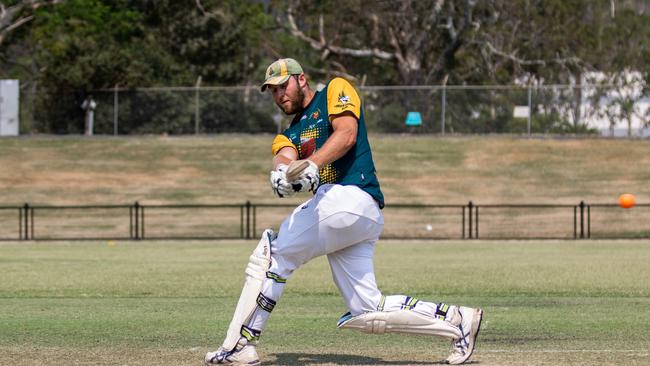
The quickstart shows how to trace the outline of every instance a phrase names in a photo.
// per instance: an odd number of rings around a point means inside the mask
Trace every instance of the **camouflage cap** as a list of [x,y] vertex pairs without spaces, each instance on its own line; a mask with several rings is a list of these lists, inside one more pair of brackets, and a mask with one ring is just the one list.
[[298,75],[303,73],[303,70],[300,64],[295,60],[291,58],[283,58],[285,59],[280,59],[272,63],[266,70],[265,81],[261,87],[263,93],[268,85],[280,85],[287,81],[291,75]]

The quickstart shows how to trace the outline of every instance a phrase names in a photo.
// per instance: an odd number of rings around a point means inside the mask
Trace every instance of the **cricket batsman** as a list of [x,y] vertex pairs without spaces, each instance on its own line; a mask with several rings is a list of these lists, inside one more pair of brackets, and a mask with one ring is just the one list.
[[461,364],[468,360],[474,349],[483,314],[482,309],[422,301],[406,295],[383,295],[376,285],[373,264],[374,247],[382,231],[384,199],[377,177],[368,140],[360,97],[352,86],[343,78],[334,78],[320,91],[312,91],[300,64],[295,59],[285,58],[273,62],[267,69],[262,91],[269,90],[275,102],[283,112],[294,117],[289,127],[272,142],[273,169],[270,173],[270,182],[273,192],[279,197],[288,197],[299,192],[310,191],[315,195],[297,208],[282,223],[277,234],[268,228],[250,257],[245,273],[245,283],[224,341],[217,351],[206,353],[205,365],[261,365],[256,349],[259,338],[292,273],[303,264],[318,256],[326,255],[336,284],[349,311],[339,319],[337,326],[369,333],[401,333],[443,337],[451,341],[452,349],[445,361],[450,364]]

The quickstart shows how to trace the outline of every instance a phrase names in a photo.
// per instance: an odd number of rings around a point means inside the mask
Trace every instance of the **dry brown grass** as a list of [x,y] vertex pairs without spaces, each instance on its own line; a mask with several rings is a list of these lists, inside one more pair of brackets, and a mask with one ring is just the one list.
[[[29,137],[0,139],[0,205],[35,204],[129,204],[136,200],[146,204],[169,203],[236,203],[247,201],[277,203],[268,186],[267,173],[270,166],[270,149],[271,135],[221,135],[196,137],[94,137]],[[442,137],[395,135],[373,135],[371,143],[383,190],[388,203],[466,204],[470,199],[477,203],[576,203],[582,200],[594,203],[614,203],[620,193],[629,192],[636,194],[638,202],[647,202],[650,195],[650,169],[650,140],[570,139],[533,139],[509,137]],[[302,196],[281,202],[296,203],[307,197]]]

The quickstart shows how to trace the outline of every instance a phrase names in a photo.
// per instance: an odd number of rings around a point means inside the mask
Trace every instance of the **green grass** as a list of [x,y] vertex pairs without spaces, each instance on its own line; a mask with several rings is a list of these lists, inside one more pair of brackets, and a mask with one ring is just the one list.
[[[84,204],[131,203],[137,200],[146,204],[165,203],[187,203],[278,202],[270,193],[268,181],[272,135],[218,135],[195,137],[36,137],[0,138],[0,204]],[[501,203],[562,203],[575,204],[582,200],[593,203],[615,203],[617,196],[624,192],[636,193],[638,203],[647,203],[650,196],[650,170],[642,168],[650,165],[649,140],[571,139],[533,139],[509,137],[448,137],[397,135],[371,135],[370,140],[381,184],[388,203],[437,203],[464,204],[471,200],[478,204]],[[285,201],[298,203],[302,197]]]
[[[154,363],[181,365],[199,365],[204,352],[219,345],[228,324],[243,281],[243,270],[254,241],[194,242],[96,242],[0,243],[0,365],[59,364],[144,365]],[[650,247],[641,241],[615,241],[475,242],[469,241],[413,242],[381,241],[376,249],[377,280],[385,294],[403,293],[430,300],[484,307],[486,315],[474,361],[482,365],[565,364],[611,364],[640,365],[650,363],[650,286],[646,283],[650,275]],[[418,365],[440,362],[446,355],[448,343],[434,338],[393,335],[377,336],[335,329],[336,320],[346,309],[333,283],[325,258],[318,258],[300,269],[292,276],[260,342],[260,354],[267,365]]]
[[[0,243],[0,365],[147,365],[152,364],[197,365],[206,351],[215,348],[222,339],[241,288],[245,263],[255,243],[241,241],[205,242],[6,242]],[[385,294],[403,293],[429,300],[483,307],[487,313],[474,361],[482,365],[567,364],[650,365],[650,265],[650,246],[640,240],[595,241],[505,241],[381,242],[377,249],[377,279]],[[280,201],[273,197],[268,186],[271,135],[220,135],[196,137],[29,137],[0,139],[0,205],[97,204],[129,204],[137,200],[144,204],[237,203],[249,200],[260,203],[298,203],[307,196]],[[638,203],[647,203],[650,196],[648,140],[568,139],[532,139],[508,137],[441,137],[397,135],[371,135],[373,153],[387,203],[534,203],[614,203],[620,192],[636,193]],[[267,365],[418,365],[440,362],[446,355],[448,344],[438,339],[395,335],[373,336],[335,329],[336,320],[346,309],[333,284],[326,260],[320,257],[295,273],[263,336],[259,353]],[[388,225],[401,225],[414,217],[392,217]],[[618,223],[626,217],[615,212],[617,220],[603,215],[600,220]],[[14,211],[5,211],[1,218],[15,220]]]

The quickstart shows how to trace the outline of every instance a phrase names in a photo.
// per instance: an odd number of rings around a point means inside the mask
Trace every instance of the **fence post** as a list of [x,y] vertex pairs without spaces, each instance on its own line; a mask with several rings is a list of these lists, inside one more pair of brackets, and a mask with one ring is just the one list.
[[23,208],[19,206],[18,208],[19,218],[19,235],[18,240],[23,240]]
[[245,205],[241,205],[240,208],[240,238],[243,239],[245,238],[244,229],[244,209]]
[[532,87],[529,83],[528,86],[528,136],[530,136],[530,126],[532,121],[533,115],[533,91]]
[[140,240],[145,239],[145,207],[144,205],[140,205],[140,211],[141,215],[140,220]]
[[132,241],[134,238],[134,217],[134,206],[130,206],[129,209],[129,237]]
[[[25,203],[23,207],[23,221],[22,225],[24,229],[23,239],[25,240],[29,240],[30,238],[30,213],[31,209],[28,203]],[[33,212],[32,214],[32,220],[33,218]],[[33,227],[32,225],[32,229],[33,231]]]
[[29,209],[30,214],[29,221],[28,221],[30,226],[29,237],[28,239],[32,239],[32,241],[35,237],[34,232],[34,208],[32,207],[28,207]]
[[574,219],[574,239],[577,239],[577,206],[575,206],[573,207]]
[[580,205],[580,238],[582,239],[585,237],[584,232],[584,213],[585,205],[584,201],[581,201],[579,207]]
[[200,113],[200,97],[199,99],[201,80],[202,82],[202,77],[199,75],[196,82],[195,89],[195,135],[199,135]]
[[479,238],[479,206],[477,205],[475,205],[475,234],[474,238],[477,239]]
[[472,201],[469,201],[468,206],[468,214],[469,218],[468,227],[469,238],[472,239],[473,237],[472,227],[473,221],[473,208],[474,206]]
[[441,112],[441,135],[445,135],[445,125],[446,105],[446,80],[445,78],[445,82],[442,87],[442,91]]
[[250,231],[251,225],[250,221],[251,219],[251,203],[250,201],[246,201],[246,239],[251,239],[251,235]]
[[252,236],[256,237],[257,230],[256,229],[256,205],[253,205],[252,208]]
[[590,205],[587,205],[587,238],[591,238],[590,227],[591,229],[590,220]]
[[113,132],[114,136],[118,136],[118,122],[119,110],[118,85],[117,83],[114,87],[114,106],[113,127]]
[[462,239],[464,239],[466,238],[465,231],[465,210],[466,206],[462,206],[461,208],[462,212]]
[[134,204],[134,214],[135,212],[134,219],[134,234],[135,234],[134,238],[135,240],[139,240],[139,231],[140,233],[139,224],[139,219],[140,215],[139,214],[140,210],[140,206],[138,201],[137,200]]
[[28,203],[25,203],[23,207],[20,209],[22,213],[20,216],[21,216],[21,221],[20,225],[21,227],[21,231],[20,236],[22,240],[29,240],[29,214],[30,208]]

